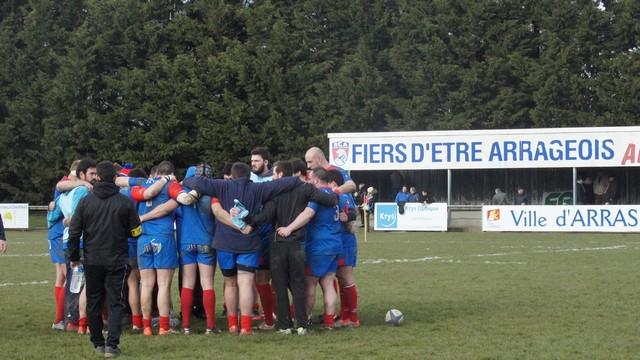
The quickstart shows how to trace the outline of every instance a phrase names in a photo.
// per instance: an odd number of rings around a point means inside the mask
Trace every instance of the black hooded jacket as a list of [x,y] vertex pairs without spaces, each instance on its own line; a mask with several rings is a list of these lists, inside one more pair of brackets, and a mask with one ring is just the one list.
[[92,193],[81,200],[72,218],[69,231],[69,249],[71,261],[80,261],[79,242],[82,235],[84,243],[84,264],[100,266],[122,266],[128,262],[128,238],[140,236],[140,220],[133,202],[119,192],[119,188],[113,182],[98,182],[94,187]]

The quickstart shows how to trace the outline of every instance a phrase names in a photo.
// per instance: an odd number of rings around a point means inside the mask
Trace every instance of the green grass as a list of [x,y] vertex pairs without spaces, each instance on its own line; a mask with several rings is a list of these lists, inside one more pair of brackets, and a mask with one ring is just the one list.
[[[330,333],[314,331],[305,337],[260,333],[248,339],[226,334],[209,338],[202,335],[145,338],[139,335],[125,334],[120,345],[129,358],[144,359],[206,358],[253,359],[397,358],[412,359],[621,359],[640,358],[640,325],[638,321],[640,278],[637,267],[640,243],[637,235],[446,233],[370,233],[366,244],[360,235],[359,264],[356,270],[363,327],[352,330],[337,330]],[[48,280],[50,284],[0,286],[0,348],[4,358],[26,359],[51,358],[76,359],[94,357],[88,337],[67,333],[53,333],[50,328],[54,310],[52,293],[53,269],[47,256],[0,256],[0,283],[15,283]],[[9,232],[9,255],[46,253],[46,234],[42,232]],[[391,308],[397,308],[404,312],[407,322],[398,328],[383,324],[384,313]],[[220,276],[217,272],[216,292],[221,295]],[[197,321],[195,328],[203,329],[202,321]],[[175,290],[174,303],[179,301]],[[218,295],[218,314],[221,306]]]

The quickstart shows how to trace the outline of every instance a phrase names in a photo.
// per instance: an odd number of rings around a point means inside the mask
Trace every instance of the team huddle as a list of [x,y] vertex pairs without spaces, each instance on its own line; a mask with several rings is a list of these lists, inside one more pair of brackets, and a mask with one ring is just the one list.
[[[175,179],[173,164],[162,161],[147,174],[141,168],[115,168],[119,175],[106,184],[114,164],[86,159],[72,163],[69,174],[59,181],[48,214],[50,255],[56,267],[55,300],[57,314],[52,329],[90,333],[97,352],[101,342],[102,321],[87,319],[87,315],[101,310],[108,302],[108,309],[103,315],[109,326],[108,346],[117,346],[120,330],[118,324],[127,304],[115,304],[122,290],[105,285],[101,294],[92,294],[91,279],[87,272],[86,286],[77,294],[70,291],[71,273],[77,267],[104,266],[107,270],[124,261],[127,265],[107,276],[126,277],[132,329],[150,337],[154,334],[152,323],[154,309],[159,315],[159,335],[178,333],[170,317],[172,306],[171,287],[175,269],[180,268],[180,304],[183,334],[191,334],[191,320],[197,281],[202,289],[201,301],[206,317],[206,334],[220,333],[215,317],[216,294],[213,287],[216,265],[220,268],[224,281],[223,295],[228,331],[242,335],[252,335],[256,293],[263,307],[263,322],[254,328],[304,336],[310,327],[318,284],[322,288],[324,307],[322,328],[359,327],[358,298],[353,271],[356,263],[357,243],[355,235],[356,206],[352,194],[357,186],[345,171],[330,165],[320,148],[310,148],[305,155],[305,160],[277,161],[272,167],[270,154],[266,148],[255,148],[251,154],[251,166],[237,161],[227,168],[223,179],[214,179],[211,167],[203,163],[188,168],[182,183]],[[90,200],[111,198],[127,199],[127,205],[113,200],[114,218],[103,216],[97,219]],[[128,248],[109,242],[108,233],[119,230],[118,220],[127,226]],[[112,256],[103,255],[108,246]],[[339,291],[340,311],[336,311]]]

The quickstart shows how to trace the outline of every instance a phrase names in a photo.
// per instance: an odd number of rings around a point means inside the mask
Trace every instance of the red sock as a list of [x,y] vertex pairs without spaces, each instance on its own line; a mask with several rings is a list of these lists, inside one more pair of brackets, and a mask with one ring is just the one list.
[[334,327],[334,322],[335,314],[324,314],[324,324],[328,327]]
[[88,321],[87,317],[80,317],[78,322],[78,326],[83,327],[87,327],[88,325]]
[[170,330],[170,320],[168,316],[160,316],[159,321],[159,323],[160,329],[165,330]]
[[347,295],[347,291],[345,287],[340,287],[340,319],[341,321],[345,321],[349,319],[350,313],[350,306],[349,299]]
[[184,287],[181,290],[181,302],[182,320],[182,324],[183,328],[190,328],[190,322],[191,314],[193,306],[193,289],[188,288]]
[[252,320],[252,316],[250,315],[241,315],[241,330],[246,333],[251,333],[252,331],[251,324]]
[[56,312],[55,323],[58,323],[64,319],[64,287],[57,287],[57,285],[54,289],[54,295],[56,306]]
[[133,315],[133,313],[131,317],[132,325],[136,327],[141,328],[143,327],[143,320],[142,315]]
[[358,299],[357,288],[355,284],[344,289],[345,290],[349,305],[350,317],[351,322],[359,322],[358,309]]
[[274,323],[273,313],[274,309],[274,301],[272,289],[270,284],[261,284],[257,286],[257,290],[259,294],[263,309],[264,315],[264,320],[267,325],[273,325]]
[[293,304],[291,304],[290,307],[290,315],[293,319],[295,312],[295,308]]
[[237,327],[238,325],[238,319],[237,314],[229,314],[229,312],[227,316],[228,328],[230,329],[233,327]]
[[150,319],[143,318],[142,321],[144,327],[150,327],[148,328],[152,327],[152,320]]
[[207,319],[207,328],[212,329],[216,327],[215,320],[215,291],[212,289],[208,290],[203,290],[203,304],[205,311]]
[[102,317],[103,321],[107,321],[108,319],[108,310],[106,306],[104,306],[102,310]]

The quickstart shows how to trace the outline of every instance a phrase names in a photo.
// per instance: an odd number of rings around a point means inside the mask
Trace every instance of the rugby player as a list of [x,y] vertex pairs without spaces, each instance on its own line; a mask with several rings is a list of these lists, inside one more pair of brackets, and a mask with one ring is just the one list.
[[[271,277],[269,262],[270,254],[270,239],[273,238],[273,229],[270,223],[263,223],[258,230],[260,236],[261,246],[258,267],[256,274],[256,288],[263,308],[264,322],[257,327],[261,330],[274,330],[274,320],[273,315],[275,308],[275,302],[273,290],[270,283]],[[270,169],[270,164],[271,158],[268,149],[264,147],[256,147],[251,152],[251,175],[250,179],[255,183],[259,183],[271,181],[273,177],[273,173]]]
[[[288,293],[288,289],[292,290],[297,327],[296,332],[300,335],[306,334],[307,321],[306,310],[304,266],[305,257],[304,246],[306,235],[305,228],[303,227],[286,237],[278,236],[274,237],[270,245],[271,249],[270,267],[273,275],[273,285],[276,289],[277,309],[277,327],[280,333],[289,334],[293,332]],[[275,223],[276,227],[282,227],[290,224],[305,208],[309,201],[316,201],[325,206],[334,206],[338,203],[335,195],[322,192],[309,183],[303,183],[290,192],[282,194],[267,203],[260,213],[247,216],[244,221],[249,224],[243,232],[247,233],[251,232],[253,226],[265,223]],[[279,161],[275,163],[273,179],[277,179],[294,174],[291,161]]]
[[[181,205],[176,211],[180,262],[182,269],[182,286],[180,294],[182,316],[183,332],[187,335],[191,333],[190,323],[194,300],[194,288],[198,271],[202,290],[202,300],[207,320],[206,334],[220,333],[215,323],[215,292],[213,287],[215,272],[215,263],[216,259],[215,250],[211,247],[215,226],[211,205],[211,197],[203,196],[192,205]],[[201,164],[196,167],[190,167],[187,171],[186,179],[196,175],[212,179],[213,173],[211,167],[206,164]]]
[[[230,332],[238,332],[237,309],[239,303],[241,312],[240,321],[240,335],[252,335],[251,322],[252,318],[253,294],[255,279],[255,271],[258,266],[258,261],[260,246],[260,239],[257,233],[246,235],[216,219],[216,227],[213,245],[217,252],[218,262],[224,277],[225,287],[224,297],[228,312],[227,317]],[[185,180],[184,184],[198,193],[218,198],[224,210],[229,211],[234,205],[234,198],[243,203],[250,212],[256,213],[265,202],[281,193],[295,188],[300,182],[297,178],[286,178],[275,181],[260,183],[252,183],[249,177],[251,172],[250,167],[243,163],[235,163],[232,167],[232,180],[208,179],[200,176],[196,176]]]
[[339,187],[340,193],[351,193],[355,192],[357,187],[355,183],[350,177],[348,173],[343,169],[336,166],[330,164],[327,160],[323,152],[320,148],[316,147],[311,147],[305,154],[305,160],[309,169],[313,169],[317,167],[321,167],[326,170],[330,170],[334,169],[338,170],[342,174],[344,183],[343,185]]
[[[310,202],[305,210],[288,226],[276,229],[277,234],[284,237],[288,236],[294,231],[299,229],[308,223],[307,229],[306,256],[306,309],[309,317],[315,304],[316,288],[319,282],[323,291],[324,309],[324,328],[333,330],[335,317],[336,291],[333,284],[338,264],[338,256],[342,251],[341,226],[339,220],[339,209],[337,205],[330,207],[325,207],[315,202]],[[329,186],[329,176],[327,170],[321,167],[317,167],[312,170],[311,177],[312,183],[321,190],[327,193],[335,192]]]
[[[340,300],[341,306],[340,319],[336,324],[337,327],[346,326],[359,327],[357,290],[353,270],[356,264],[357,250],[357,241],[355,235],[355,222],[357,214],[356,209],[355,202],[351,194],[340,194],[339,199],[340,218],[341,226],[342,251],[338,259],[338,265],[337,276],[340,287]],[[333,190],[343,184],[343,178],[340,172],[336,170],[329,170],[330,184]]]

